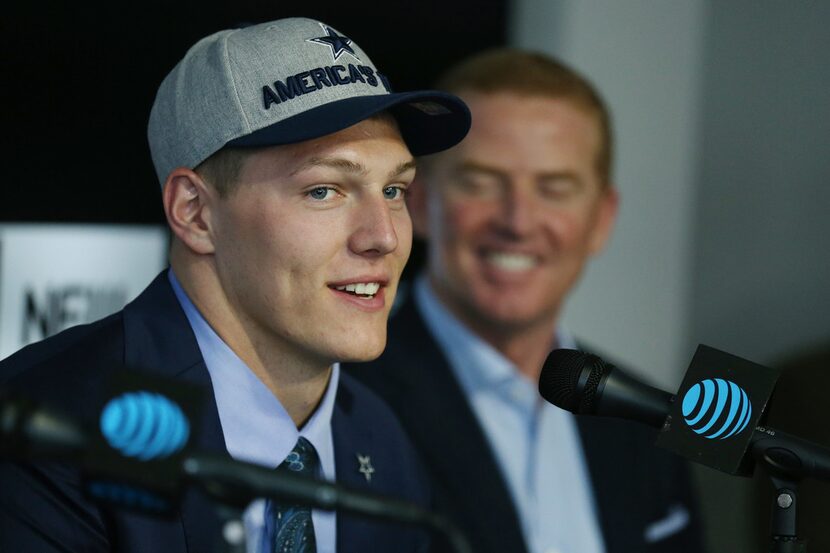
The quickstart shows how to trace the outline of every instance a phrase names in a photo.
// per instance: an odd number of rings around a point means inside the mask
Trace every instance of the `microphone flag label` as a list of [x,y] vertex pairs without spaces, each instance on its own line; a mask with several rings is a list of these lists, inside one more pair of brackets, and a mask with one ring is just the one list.
[[656,444],[692,461],[732,474],[748,476],[752,473],[752,459],[746,455],[754,430],[758,426],[781,372],[701,344],[697,350],[672,405]]
[[190,445],[195,441],[201,415],[204,393],[202,389],[187,382],[164,378],[151,372],[125,366],[113,369],[105,390],[105,396],[95,405],[98,415],[97,428],[92,437],[90,451],[85,466],[85,492],[96,500],[155,514],[166,514],[174,512],[181,498],[184,483],[181,476],[181,462]]

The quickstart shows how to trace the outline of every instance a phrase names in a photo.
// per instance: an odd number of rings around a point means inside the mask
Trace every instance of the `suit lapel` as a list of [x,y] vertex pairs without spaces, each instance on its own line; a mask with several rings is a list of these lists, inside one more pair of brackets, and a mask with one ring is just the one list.
[[[226,452],[223,435],[209,375],[191,327],[169,283],[166,270],[164,270],[138,298],[124,309],[125,362],[127,366],[153,373],[165,378],[177,379],[203,388],[202,416],[195,447],[202,451]],[[188,489],[181,504],[181,518],[187,544],[187,550],[191,553],[211,552],[216,550],[218,543],[218,532],[206,531],[205,521],[215,518],[215,504],[199,491]]]
[[[377,435],[375,422],[362,414],[356,403],[360,399],[351,388],[348,375],[341,373],[337,397],[332,419],[332,430],[334,445],[337,483],[351,489],[379,495],[394,496],[390,489],[401,476],[394,476],[391,481],[389,476],[397,471],[397,450],[384,435]],[[401,543],[404,535],[394,524],[339,511],[337,515],[337,553],[360,553],[368,551],[412,551],[412,544]],[[361,465],[357,456],[369,457],[371,463],[379,472],[368,476],[360,471]]]
[[[361,428],[357,425],[349,423],[351,416],[351,403],[354,399],[348,390],[342,384],[341,374],[341,384],[338,390],[337,400],[332,417],[332,432],[334,444],[336,477],[338,483],[351,488],[365,489],[366,483],[356,469],[356,453],[371,454],[371,428],[368,426]],[[368,536],[358,520],[356,525],[352,517],[339,511],[337,517],[337,551],[341,553],[356,553],[373,549],[373,544],[366,542]]]
[[[402,382],[403,396],[389,400],[400,402],[402,418],[408,419],[408,430],[430,469],[438,504],[447,504],[447,498],[453,498],[450,516],[465,520],[465,527],[477,529],[470,537],[476,551],[525,552],[524,540],[517,530],[521,527],[512,499],[486,438],[444,356],[428,331],[410,294],[393,321],[390,333],[396,340],[387,347],[389,365]],[[471,465],[470,459],[478,460]]]
[[589,474],[599,522],[608,553],[624,553],[643,549],[641,521],[646,518],[645,512],[653,506],[648,502],[634,500],[649,493],[642,487],[645,478],[639,472],[641,459],[637,456],[645,444],[633,442],[628,421],[585,416],[577,416],[576,421]]

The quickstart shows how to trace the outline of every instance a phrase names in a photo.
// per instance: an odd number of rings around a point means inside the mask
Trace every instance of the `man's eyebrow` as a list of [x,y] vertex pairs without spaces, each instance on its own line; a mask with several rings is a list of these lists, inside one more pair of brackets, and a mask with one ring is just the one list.
[[[358,175],[364,175],[368,173],[368,169],[363,164],[342,158],[326,158],[312,157],[304,162],[297,168],[291,172],[291,177],[308,169],[315,167],[324,167],[342,170],[351,173]],[[416,167],[416,162],[413,158],[401,163],[389,173],[389,177],[396,177]]]
[[292,176],[311,168],[316,167],[324,167],[337,169],[356,174],[365,174],[368,172],[365,166],[359,163],[343,158],[326,158],[312,157],[307,160],[289,174]]
[[500,170],[478,162],[470,161],[465,161],[457,167],[457,173],[472,172],[483,173],[501,177],[504,173]]
[[[564,169],[562,170],[557,170],[541,171],[536,175],[537,179],[544,180],[572,180],[581,184],[581,177],[575,172],[570,170]],[[467,172],[480,173],[496,176],[502,176],[505,174],[500,170],[478,162],[466,161],[461,164],[458,168],[459,173]]]
[[416,162],[414,159],[410,159],[410,160],[400,163],[397,168],[390,172],[389,177],[392,178],[399,176],[404,173],[408,171],[412,170],[416,168]]

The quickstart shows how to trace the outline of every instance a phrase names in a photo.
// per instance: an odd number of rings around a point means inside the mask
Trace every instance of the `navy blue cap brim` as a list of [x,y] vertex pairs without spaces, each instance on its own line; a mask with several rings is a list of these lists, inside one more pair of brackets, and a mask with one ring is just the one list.
[[329,103],[309,110],[228,142],[225,146],[240,147],[260,147],[301,142],[330,134],[342,130],[383,111],[387,110],[395,117],[404,140],[413,156],[427,155],[448,149],[462,140],[469,130],[471,122],[470,110],[459,97],[439,91],[415,91],[372,96],[353,97]]

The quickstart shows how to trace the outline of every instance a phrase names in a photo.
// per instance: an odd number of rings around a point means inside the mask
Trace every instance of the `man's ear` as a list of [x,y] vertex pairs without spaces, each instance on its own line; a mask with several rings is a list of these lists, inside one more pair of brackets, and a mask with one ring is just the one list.
[[597,216],[591,238],[590,250],[593,255],[603,250],[611,235],[616,220],[619,207],[619,194],[617,188],[610,182],[603,191],[599,201]]
[[428,238],[428,231],[429,227],[428,222],[427,206],[428,202],[428,185],[425,179],[417,174],[415,178],[408,188],[406,196],[406,201],[412,222],[414,232],[417,237],[423,239]]
[[190,169],[181,167],[174,170],[170,173],[163,189],[163,205],[168,224],[173,234],[186,246],[195,253],[202,254],[212,254],[214,250],[210,225],[210,207],[216,199],[217,194],[214,189],[208,186],[200,176]]

